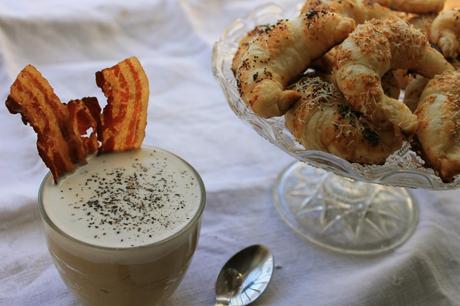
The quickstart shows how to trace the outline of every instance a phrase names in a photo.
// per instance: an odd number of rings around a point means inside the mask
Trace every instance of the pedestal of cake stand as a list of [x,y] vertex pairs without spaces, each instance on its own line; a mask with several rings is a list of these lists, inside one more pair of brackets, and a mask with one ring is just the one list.
[[418,222],[418,210],[413,199],[407,190],[403,188],[390,187],[360,182],[338,176],[316,168],[311,167],[302,162],[296,162],[283,171],[279,177],[274,190],[275,204],[278,211],[284,221],[299,235],[310,242],[333,251],[350,254],[365,255],[371,255],[389,251],[401,245],[413,234]]

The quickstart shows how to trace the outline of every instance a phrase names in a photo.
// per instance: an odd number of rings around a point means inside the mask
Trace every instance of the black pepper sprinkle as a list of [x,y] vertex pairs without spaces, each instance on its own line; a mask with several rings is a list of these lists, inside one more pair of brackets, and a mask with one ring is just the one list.
[[[86,224],[88,228],[105,231],[99,235],[106,236],[106,231],[112,231],[118,235],[128,233],[128,241],[130,235],[139,242],[145,237],[153,238],[152,229],[166,229],[175,225],[178,220],[174,218],[174,211],[186,209],[186,202],[182,195],[176,192],[179,185],[175,178],[190,178],[194,180],[187,171],[166,171],[168,164],[168,158],[162,159],[158,158],[147,164],[141,162],[136,157],[130,166],[136,171],[133,172],[121,167],[110,169],[105,168],[101,171],[90,175],[77,189],[85,194],[91,189],[92,198],[86,199],[80,197],[78,201],[70,204],[75,211],[72,215]],[[155,169],[153,174],[144,175],[142,174]],[[75,193],[77,198],[81,193]],[[84,215],[76,213],[82,211]],[[94,238],[101,237],[94,234]],[[197,199],[197,194],[192,196]],[[190,188],[191,184],[185,187]]]
[[311,10],[309,11],[304,15],[309,19],[311,19],[318,15],[318,12],[314,10]]

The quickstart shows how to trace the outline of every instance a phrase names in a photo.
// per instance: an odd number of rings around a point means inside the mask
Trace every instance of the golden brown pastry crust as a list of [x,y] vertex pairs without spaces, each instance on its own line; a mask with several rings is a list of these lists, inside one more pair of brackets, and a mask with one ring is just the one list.
[[358,25],[374,18],[385,18],[399,14],[371,0],[339,0],[341,1],[333,0],[307,0],[303,6],[301,12],[306,13],[311,10],[324,10],[334,12],[344,17],[353,18]]
[[375,2],[379,3],[384,6],[388,7],[394,10],[410,13],[424,14],[431,13],[437,13],[443,10],[445,4],[445,0],[375,0]]
[[[403,19],[430,38],[431,28],[432,24],[434,20],[437,16],[437,14],[406,14]],[[405,69],[398,69],[393,72],[398,82],[399,87],[403,89],[407,88],[411,82],[415,80],[415,75],[407,70]]]
[[438,15],[436,14],[409,14],[407,18],[405,18],[406,21],[422,32],[429,38],[431,34],[431,29],[433,22]]
[[446,10],[440,13],[433,22],[431,29],[430,38],[431,36],[431,42],[439,46],[445,56],[449,58],[455,58],[460,55],[460,8],[451,8],[453,9]]
[[362,113],[370,120],[376,124],[386,125],[389,121],[396,127],[401,129],[407,133],[415,133],[417,126],[417,118],[406,105],[385,95],[381,83],[381,77],[392,69],[411,69],[427,77],[432,77],[437,74],[453,68],[444,58],[441,54],[430,46],[425,35],[399,18],[389,18],[384,20],[375,19],[358,26],[354,32],[339,46],[336,61],[335,77],[338,86],[352,108]]
[[441,178],[445,181],[449,181],[456,175],[460,173],[460,71],[449,71],[435,77],[430,81],[423,92],[416,111],[420,124],[417,134],[418,139],[423,149],[423,154],[430,166],[437,170]]
[[[335,0],[307,0],[302,7],[302,14],[310,10],[324,10],[333,12],[345,17],[354,19],[357,25],[369,20],[376,18],[380,18],[399,17],[404,18],[408,14],[393,11],[371,0],[343,0],[339,1]],[[314,68],[329,73],[331,72],[335,61],[336,48],[334,48],[313,63]]]
[[[405,91],[404,99],[404,103],[412,110],[410,111],[415,111],[420,100],[420,98],[426,86],[429,81],[430,80],[419,75],[416,75],[409,83]],[[460,60],[454,59],[449,61],[456,70],[460,70]]]
[[232,68],[236,78],[239,91],[244,102],[251,107],[256,114],[266,118],[283,115],[300,96],[294,91],[286,90],[287,85],[304,72],[313,60],[320,57],[332,47],[344,40],[355,27],[355,23],[352,19],[343,17],[332,12],[311,10],[292,20],[281,20],[276,25],[260,26],[250,32],[242,40],[233,60]]
[[[390,97],[397,99],[400,97],[402,86],[402,74],[408,71],[400,69],[387,72],[382,78],[382,87],[385,93]],[[316,71],[320,72],[324,74],[332,74],[336,62],[337,50],[338,47],[335,47],[332,49],[322,57],[312,63],[312,68]]]
[[383,128],[375,125],[358,112],[354,112],[347,104],[343,96],[335,85],[327,80],[329,77],[310,75],[297,82],[292,88],[299,92],[301,98],[286,115],[286,125],[300,143],[308,150],[318,150],[334,154],[351,162],[366,164],[383,164],[390,154],[402,146],[402,134],[394,135],[393,129]]

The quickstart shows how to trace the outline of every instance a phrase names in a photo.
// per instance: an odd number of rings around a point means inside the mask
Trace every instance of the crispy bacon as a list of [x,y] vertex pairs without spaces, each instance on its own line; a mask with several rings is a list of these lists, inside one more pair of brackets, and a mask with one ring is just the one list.
[[[69,112],[70,123],[75,134],[79,135],[83,143],[86,155],[94,153],[98,150],[99,146],[97,136],[97,132],[100,128],[100,119],[101,109],[97,100],[97,98],[92,97],[88,97],[80,100],[72,100],[66,105]],[[92,130],[88,136],[88,132],[91,128]]]
[[101,132],[98,137],[102,144],[99,152],[104,152],[123,151],[140,148],[145,135],[145,129],[147,122],[147,112],[149,93],[149,83],[146,75],[139,61],[136,57],[131,57],[110,68],[108,68],[96,73],[96,83],[102,90],[107,98],[107,105],[103,111]]
[[69,112],[67,108],[56,95],[53,89],[48,82],[34,66],[28,64],[19,74],[17,78],[11,87],[9,96],[6,101],[6,106],[12,114],[20,113],[24,124],[29,123],[38,135],[37,146],[40,155],[49,169],[50,169],[55,181],[64,174],[73,171],[80,164],[85,162],[86,153],[81,139],[79,135],[75,134],[69,121]]
[[20,73],[11,87],[9,96],[6,101],[6,106],[11,113],[15,114],[20,113],[24,124],[30,124],[38,135],[37,146],[40,156],[50,170],[56,183],[61,176],[75,170],[78,165],[86,163],[87,156],[98,151],[103,152],[123,151],[140,148],[145,134],[149,89],[148,79],[140,63],[137,58],[131,57],[110,68],[105,69],[96,73],[96,82],[109,100],[101,115],[101,109],[96,98],[86,98],[70,101],[67,105],[61,102],[48,82],[34,66],[28,65]]

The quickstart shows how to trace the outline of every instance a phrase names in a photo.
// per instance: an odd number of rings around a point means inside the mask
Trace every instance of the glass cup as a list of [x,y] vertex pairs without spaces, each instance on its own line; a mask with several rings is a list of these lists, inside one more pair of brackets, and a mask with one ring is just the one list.
[[158,305],[165,301],[179,285],[188,267],[197,245],[200,230],[202,214],[205,206],[206,196],[204,185],[199,175],[189,164],[182,160],[196,177],[201,189],[201,197],[199,207],[196,213],[186,226],[176,233],[160,241],[147,245],[124,248],[101,247],[78,240],[63,232],[52,222],[45,209],[43,199],[43,193],[47,180],[52,180],[50,173],[45,177],[41,185],[39,193],[39,208],[45,231],[49,251],[62,278],[68,287],[84,305],[93,306]]

